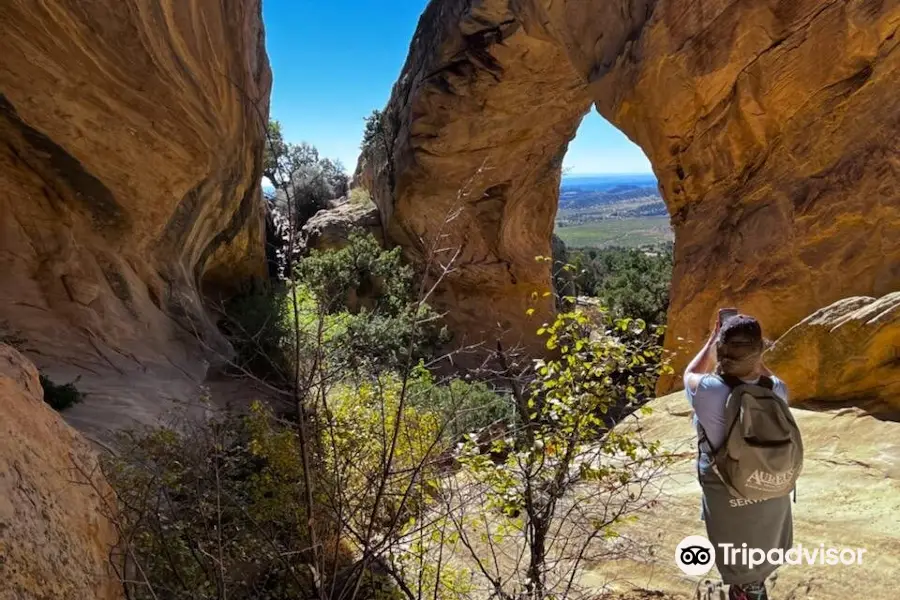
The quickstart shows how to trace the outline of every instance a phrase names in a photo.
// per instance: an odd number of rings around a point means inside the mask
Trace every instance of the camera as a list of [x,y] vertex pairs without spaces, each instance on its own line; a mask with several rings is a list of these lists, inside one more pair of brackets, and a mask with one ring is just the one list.
[[721,308],[718,313],[718,321],[720,327],[728,320],[738,315],[739,313],[738,309],[734,308]]

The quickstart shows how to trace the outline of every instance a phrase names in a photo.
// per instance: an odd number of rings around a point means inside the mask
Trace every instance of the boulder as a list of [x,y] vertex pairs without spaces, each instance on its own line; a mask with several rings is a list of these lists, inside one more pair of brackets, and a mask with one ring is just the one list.
[[12,347],[0,343],[0,582],[0,600],[41,598],[114,600],[121,597],[121,587],[110,568],[109,552],[118,539],[112,520],[115,504],[111,489],[97,469],[97,458],[83,438],[45,403],[36,367]]
[[[582,1],[434,0],[426,8],[382,119],[388,140],[363,152],[354,180],[368,188],[381,211],[389,243],[401,245],[412,260],[421,261],[435,243],[457,255],[455,271],[443,280],[433,300],[463,344],[502,336],[510,348],[520,341],[540,353],[541,340],[534,332],[553,310],[550,269],[534,257],[549,255],[564,154],[582,119],[592,106],[642,148],[653,166],[675,230],[675,263],[666,342],[678,372],[701,345],[716,307],[728,304],[759,317],[769,336],[778,337],[813,312],[840,299],[860,295],[879,297],[900,288],[900,174],[895,158],[900,150],[900,66],[899,3],[814,0],[716,0],[586,0]],[[664,390],[679,384],[677,376],[660,384]]]
[[[382,247],[385,242],[378,208],[364,195],[353,193],[349,199],[345,198],[340,199],[331,206],[316,213],[302,228],[300,238],[304,251],[315,250],[338,250],[348,245],[350,235],[354,233],[367,233],[372,235]],[[371,277],[364,280],[358,288],[350,291],[344,301],[346,308],[353,313],[363,308],[372,310],[376,303],[376,298],[382,293],[383,281],[378,278]]]
[[300,237],[302,245],[307,249],[330,250],[344,247],[351,233],[356,232],[370,233],[383,245],[384,239],[379,212],[376,206],[370,202],[342,201],[318,212],[303,226]]
[[785,380],[789,387],[792,403],[819,403],[852,404],[876,412],[900,413],[900,291],[879,298],[859,297],[843,299],[814,313],[786,332],[766,354],[765,359],[768,365]]

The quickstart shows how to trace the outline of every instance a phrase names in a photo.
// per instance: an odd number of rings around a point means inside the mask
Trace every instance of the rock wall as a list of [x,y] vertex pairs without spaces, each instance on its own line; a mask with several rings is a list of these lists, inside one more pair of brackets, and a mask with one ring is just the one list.
[[[815,310],[848,296],[880,297],[900,287],[900,96],[895,92],[900,82],[900,2],[864,0],[657,0],[568,1],[532,0],[432,0],[422,17],[407,60],[385,111],[386,140],[362,155],[355,179],[370,190],[381,211],[389,238],[421,262],[429,247],[459,249],[455,267],[435,298],[440,309],[448,309],[459,343],[501,335],[509,342],[540,348],[532,333],[551,311],[549,270],[533,257],[549,253],[562,162],[568,143],[591,105],[641,147],[653,165],[676,232],[676,253],[667,342],[679,371],[704,339],[717,305],[735,305],[760,318],[769,337],[776,338]],[[667,380],[662,390],[678,385],[677,380]]]
[[41,387],[35,367],[13,348],[0,343],[0,582],[0,600],[41,598],[112,600],[121,596],[121,589],[109,567],[109,552],[117,540],[115,528],[107,516],[111,514],[112,491],[97,470],[95,457],[83,439],[43,402]]
[[[107,371],[122,377],[127,388],[131,373],[148,373],[161,364],[175,375],[155,376],[162,381],[204,372],[201,357],[229,351],[210,321],[203,303],[265,273],[263,236],[264,218],[259,182],[271,76],[265,51],[259,1],[187,2],[172,0],[61,0],[48,3],[29,0],[5,0],[0,20],[0,222],[0,334],[27,339],[26,349],[40,365],[70,375],[104,377]],[[72,412],[87,411],[98,396],[92,395],[86,405]]]

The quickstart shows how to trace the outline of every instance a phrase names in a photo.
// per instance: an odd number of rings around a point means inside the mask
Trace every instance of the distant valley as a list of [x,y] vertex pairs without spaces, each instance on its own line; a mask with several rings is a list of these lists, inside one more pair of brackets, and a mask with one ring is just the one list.
[[630,175],[583,175],[564,177],[562,182],[555,231],[570,247],[636,247],[655,246],[673,241],[674,237],[669,222],[668,211],[659,193],[656,178],[651,174]]

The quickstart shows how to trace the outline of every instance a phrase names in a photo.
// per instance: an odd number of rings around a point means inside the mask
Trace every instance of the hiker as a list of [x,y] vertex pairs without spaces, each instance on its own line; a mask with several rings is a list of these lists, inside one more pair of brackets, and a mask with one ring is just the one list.
[[[728,474],[737,474],[737,467],[719,461],[732,459],[740,454],[729,444],[745,443],[740,433],[743,422],[736,422],[755,411],[742,411],[740,418],[735,408],[726,415],[726,404],[735,389],[738,389],[738,402],[732,406],[740,406],[742,402],[760,402],[753,407],[773,410],[775,427],[769,426],[766,432],[777,429],[777,434],[788,436],[787,429],[791,424],[795,430],[791,439],[799,448],[792,449],[785,459],[793,465],[784,467],[783,472],[788,479],[799,474],[798,460],[802,460],[802,444],[799,442],[799,431],[787,407],[788,393],[785,384],[763,365],[762,354],[765,348],[760,324],[755,318],[737,313],[735,309],[720,310],[715,329],[699,353],[688,365],[684,376],[685,390],[694,412],[694,424],[698,434],[698,475],[702,490],[702,518],[707,528],[708,538],[715,548],[716,565],[724,583],[729,585],[729,600],[767,600],[765,580],[778,566],[767,562],[752,569],[742,564],[725,563],[720,544],[732,544],[736,548],[760,549],[766,552],[780,547],[785,553],[794,544],[790,492],[795,480],[791,479],[785,489],[768,490],[771,493],[760,492],[741,487],[743,494],[734,487],[742,485],[729,480]],[[763,479],[765,484],[781,479],[783,474]],[[721,452],[727,446],[732,449],[731,458]],[[761,398],[747,398],[744,392]],[[754,479],[746,476],[742,482]],[[758,457],[755,455],[747,463]]]

